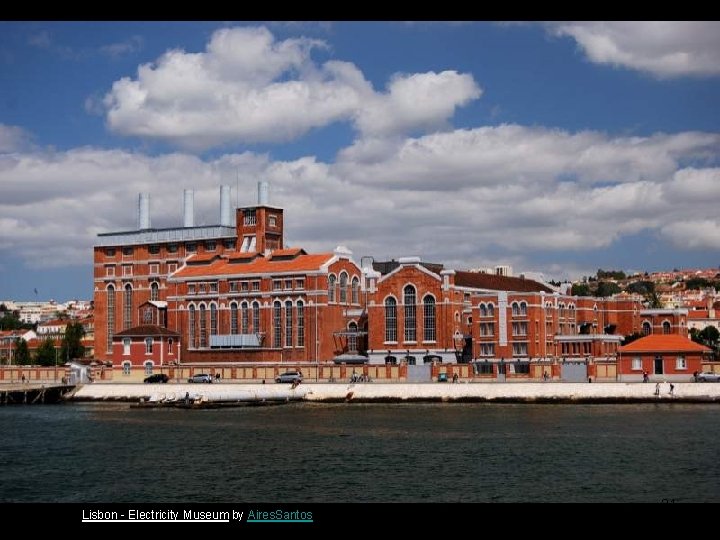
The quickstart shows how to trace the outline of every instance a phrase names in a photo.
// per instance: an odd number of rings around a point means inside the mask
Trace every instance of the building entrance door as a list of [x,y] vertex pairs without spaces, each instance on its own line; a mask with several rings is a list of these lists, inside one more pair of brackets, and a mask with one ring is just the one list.
[[662,375],[663,373],[663,361],[662,357],[656,357],[654,361],[654,374],[658,375]]

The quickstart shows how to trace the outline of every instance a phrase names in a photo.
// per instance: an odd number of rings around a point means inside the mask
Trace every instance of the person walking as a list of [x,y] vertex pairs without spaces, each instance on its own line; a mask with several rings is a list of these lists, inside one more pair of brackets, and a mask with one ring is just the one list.
[[659,396],[660,394],[660,382],[656,383],[655,391],[654,395],[656,396]]
[[674,384],[670,383],[669,388],[669,395],[672,396],[674,395]]

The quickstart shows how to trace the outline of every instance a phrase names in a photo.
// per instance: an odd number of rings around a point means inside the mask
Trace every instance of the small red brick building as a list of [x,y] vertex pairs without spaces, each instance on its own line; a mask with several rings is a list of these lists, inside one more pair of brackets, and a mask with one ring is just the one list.
[[129,374],[132,367],[143,366],[147,375],[152,374],[156,368],[164,366],[177,364],[180,359],[180,334],[166,328],[153,324],[146,324],[116,333],[113,337],[113,365],[122,366],[124,374]]
[[704,357],[708,357],[712,352],[709,348],[694,342],[686,337],[678,334],[651,334],[619,348],[618,372],[620,381],[642,381],[644,372],[648,374],[651,380],[691,381],[694,373],[702,371],[702,362]]

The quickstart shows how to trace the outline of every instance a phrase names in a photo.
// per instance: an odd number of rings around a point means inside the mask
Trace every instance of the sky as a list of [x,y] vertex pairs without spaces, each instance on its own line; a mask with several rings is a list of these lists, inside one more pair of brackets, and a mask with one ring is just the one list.
[[413,255],[460,270],[508,263],[517,272],[543,272],[548,279],[571,279],[594,274],[597,269],[651,270],[720,266],[720,22],[549,22],[545,23],[381,22],[204,22],[0,22],[0,300],[92,299],[92,249],[98,233],[136,229],[138,192],[150,193],[152,227],[182,226],[182,189],[195,189],[195,225],[219,223],[219,185],[231,184],[233,201],[244,207],[256,204],[258,180],[270,182],[270,203],[285,208],[285,244],[320,253],[347,245],[357,262],[366,255],[379,260]]

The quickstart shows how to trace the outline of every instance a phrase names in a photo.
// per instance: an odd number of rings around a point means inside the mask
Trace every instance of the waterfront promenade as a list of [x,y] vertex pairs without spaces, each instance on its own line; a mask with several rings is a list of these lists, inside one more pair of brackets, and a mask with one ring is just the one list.
[[184,400],[186,395],[194,402],[237,402],[302,400],[312,402],[401,402],[405,401],[450,402],[570,402],[641,402],[654,401],[671,402],[720,402],[720,384],[708,383],[673,383],[672,395],[669,383],[608,383],[516,382],[509,383],[303,383],[294,388],[289,384],[220,383],[208,384],[107,384],[99,383],[84,385],[73,395],[73,400],[88,401],[172,402]]

